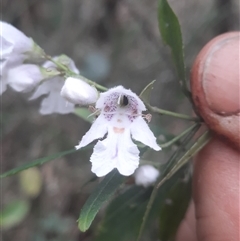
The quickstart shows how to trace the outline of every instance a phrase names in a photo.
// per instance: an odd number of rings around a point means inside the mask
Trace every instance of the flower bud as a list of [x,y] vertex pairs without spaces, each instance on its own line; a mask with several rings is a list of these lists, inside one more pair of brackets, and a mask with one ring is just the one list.
[[33,88],[37,86],[40,82],[42,80],[45,78],[41,71],[40,67],[36,65],[32,64],[24,64],[16,67],[12,68],[8,71],[7,78],[8,85],[10,85],[15,91],[20,92],[27,92],[33,90]]
[[156,168],[150,165],[143,165],[138,168],[134,174],[135,180],[136,185],[140,185],[146,187],[147,187],[155,183],[160,173],[159,172]]
[[92,104],[96,102],[98,98],[98,93],[95,87],[90,86],[89,84],[84,81],[83,80],[71,77],[70,77],[68,78],[67,78],[61,91],[61,96],[62,96],[70,102],[76,104],[83,105],[87,105]]

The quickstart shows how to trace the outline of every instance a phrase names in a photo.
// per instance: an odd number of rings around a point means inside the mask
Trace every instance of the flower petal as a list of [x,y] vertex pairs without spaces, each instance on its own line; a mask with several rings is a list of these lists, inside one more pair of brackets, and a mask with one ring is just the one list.
[[16,91],[19,92],[26,92],[30,91],[39,84],[39,83],[44,77],[41,72],[39,66],[32,64],[23,64],[13,68],[9,69],[7,77],[8,84]]
[[110,172],[112,169],[117,168],[120,174],[125,175],[123,176],[128,176],[134,173],[135,169],[139,166],[139,151],[136,145],[132,141],[130,137],[130,133],[127,129],[122,133],[115,133],[110,128],[108,132],[109,133],[106,139],[102,141],[98,141],[94,148],[94,151],[92,155],[90,160],[92,163],[92,170],[98,177],[103,176]]
[[130,129],[131,129],[132,138],[136,140],[141,142],[146,145],[157,151],[161,150],[160,146],[158,145],[156,141],[156,137],[155,137],[147,124],[141,116],[139,116],[139,117],[135,119],[131,125]]
[[10,41],[6,40],[8,39],[2,38],[1,39],[1,60],[6,58],[7,57],[12,53],[14,46],[14,44]]
[[83,136],[81,142],[80,140],[79,145],[75,146],[76,149],[79,149],[87,145],[93,141],[93,140],[101,138],[106,134],[107,130],[107,126],[108,124],[106,120],[103,115],[100,115],[93,123],[91,127],[87,133]]
[[92,163],[92,167],[91,171],[97,175],[99,177],[105,176],[107,174],[115,168],[114,158],[113,160],[112,156],[114,155],[115,149],[117,144],[114,141],[107,138],[108,139],[106,139],[102,141],[98,141],[94,148],[94,151],[92,155],[90,160]]
[[13,43],[14,45],[14,50],[13,50],[15,54],[24,53],[29,51],[33,48],[33,44],[34,44],[31,38],[28,37],[23,33],[12,25],[5,22],[0,21],[0,36],[1,38],[5,38],[8,41]]
[[66,114],[74,112],[74,104],[68,102],[60,96],[58,92],[52,92],[46,97],[42,100],[40,110],[40,114],[45,115],[51,114],[54,113]]
[[105,99],[109,96],[114,93],[118,93],[129,96],[133,97],[137,102],[138,106],[138,110],[141,111],[145,111],[146,109],[145,105],[144,104],[140,98],[134,93],[129,89],[126,89],[122,86],[117,86],[113,88],[112,88],[105,92],[101,93],[99,98],[97,102],[96,103],[96,108],[103,109],[103,108],[105,105]]
[[43,95],[48,94],[50,91],[49,85],[49,81],[45,81],[47,82],[44,82],[37,87],[35,91],[29,99],[29,100],[33,100],[38,98]]
[[121,175],[127,176],[132,175],[138,166],[139,164],[139,151],[137,147],[132,141],[130,137],[130,133],[126,131],[123,135],[121,140],[119,140],[118,151],[119,152],[117,165],[116,166]]

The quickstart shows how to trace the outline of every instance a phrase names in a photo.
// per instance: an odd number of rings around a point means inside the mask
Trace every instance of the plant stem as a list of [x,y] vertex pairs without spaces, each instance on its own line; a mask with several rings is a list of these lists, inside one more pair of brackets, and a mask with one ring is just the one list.
[[66,76],[70,77],[74,77],[74,76],[83,80],[91,85],[95,86],[96,88],[100,90],[105,91],[107,90],[107,88],[103,86],[96,83],[95,82],[88,79],[81,75],[75,73],[68,68],[68,67],[61,63],[55,60],[50,56],[49,55],[45,55],[46,60],[47,59],[53,63],[59,68],[64,71]]
[[144,214],[142,222],[139,233],[138,234],[137,240],[135,241],[140,241],[140,239],[142,235],[147,219],[153,203],[157,194],[157,190],[158,191],[157,185],[155,185],[152,192],[146,208],[146,210]]
[[195,128],[198,124],[199,123],[197,123],[193,125],[178,135],[169,141],[165,143],[161,144],[160,145],[161,148],[166,148],[170,146],[176,142],[189,132]]
[[200,119],[196,117],[193,117],[186,115],[178,113],[165,110],[149,105],[151,104],[146,103],[145,104],[150,111],[156,113],[163,115],[166,115],[174,117],[181,119],[184,119],[190,121],[200,122]]

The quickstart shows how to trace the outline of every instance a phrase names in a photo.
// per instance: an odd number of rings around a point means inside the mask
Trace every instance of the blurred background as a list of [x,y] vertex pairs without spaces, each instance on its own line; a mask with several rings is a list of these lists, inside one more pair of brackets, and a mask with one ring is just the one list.
[[[120,84],[139,94],[144,87],[152,80],[156,80],[150,103],[161,108],[191,115],[191,106],[181,93],[176,80],[176,74],[168,47],[163,45],[158,29],[157,14],[157,0],[17,0],[1,0],[1,16],[2,20],[10,23],[32,38],[50,55],[55,56],[63,53],[72,58],[82,75],[107,87],[112,87]],[[1,209],[10,214],[2,229],[2,241],[89,241],[93,240],[96,224],[86,233],[80,233],[76,223],[81,208],[98,180],[84,187],[82,186],[95,175],[91,174],[89,158],[91,154],[91,150],[75,153],[14,176],[1,180]],[[41,100],[28,101],[29,95],[14,92],[10,88],[1,96],[1,173],[35,159],[73,148],[89,128],[90,124],[73,114],[65,115],[53,115],[41,116],[38,111]],[[188,75],[197,54],[206,43],[215,36],[228,31],[239,30],[239,0],[169,0],[169,3],[178,17],[181,24],[185,49],[185,57]],[[152,124],[172,134],[177,134],[189,124],[167,117],[154,116]],[[167,156],[163,152],[157,154],[157,159],[164,162]],[[100,220],[103,213],[99,213],[97,220]]]

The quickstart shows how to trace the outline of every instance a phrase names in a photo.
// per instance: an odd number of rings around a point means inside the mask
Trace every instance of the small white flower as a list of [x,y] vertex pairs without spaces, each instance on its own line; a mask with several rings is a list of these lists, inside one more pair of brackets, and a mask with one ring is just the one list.
[[8,72],[6,78],[8,83],[15,91],[20,92],[27,92],[33,90],[40,82],[40,81],[44,79],[44,77],[39,66],[32,64],[23,64],[13,68],[10,68]]
[[156,139],[142,116],[142,111],[146,110],[145,106],[138,96],[130,90],[128,90],[121,86],[118,86],[100,94],[100,97],[96,103],[96,108],[100,110],[100,114],[87,133],[83,137],[79,144],[76,148],[79,149],[91,143],[93,140],[103,138],[107,132],[107,137],[102,141],[98,141],[94,148],[94,151],[90,160],[92,163],[92,171],[98,176],[104,176],[115,168],[123,175],[128,176],[134,173],[139,164],[139,151],[137,147],[133,142],[131,138],[141,142],[157,151],[162,149],[156,144]]
[[[41,84],[38,87],[30,98],[30,100],[36,99],[43,95],[47,95],[41,102],[40,112],[43,116],[44,115],[55,113],[66,114],[74,112],[74,104],[72,103],[67,102],[60,94],[62,88],[64,84],[64,77],[60,76],[57,76],[45,81]],[[54,60],[58,61],[67,66],[74,72],[78,75],[79,71],[76,67],[73,61],[68,57],[64,55],[58,57],[54,57]],[[49,69],[49,71],[52,69],[56,69],[56,66],[50,61],[46,61],[43,65],[44,68]]]
[[[3,43],[2,46],[2,54],[1,58],[5,58],[5,56],[11,54],[11,55],[16,54],[26,54],[27,52],[31,52],[34,46],[34,43],[32,39],[26,36],[26,35],[10,24],[0,21],[0,36]],[[9,51],[9,46],[10,44],[12,48],[10,52]]]
[[160,174],[158,170],[154,167],[150,165],[143,165],[138,168],[134,174],[135,180],[136,185],[138,185],[146,187],[150,186],[155,183],[157,179]]
[[6,90],[7,84],[7,79],[8,71],[12,68],[16,67],[22,64],[25,60],[29,60],[33,57],[42,58],[42,50],[36,45],[32,39],[28,37],[20,31],[13,26],[5,22],[0,21],[0,32],[1,44],[0,67],[0,80],[1,86],[0,91],[0,95]]
[[90,86],[89,84],[84,81],[80,79],[70,77],[66,79],[61,91],[61,96],[62,96],[70,102],[74,104],[84,105],[88,105],[92,104],[96,102],[98,97],[98,93],[95,87]]

